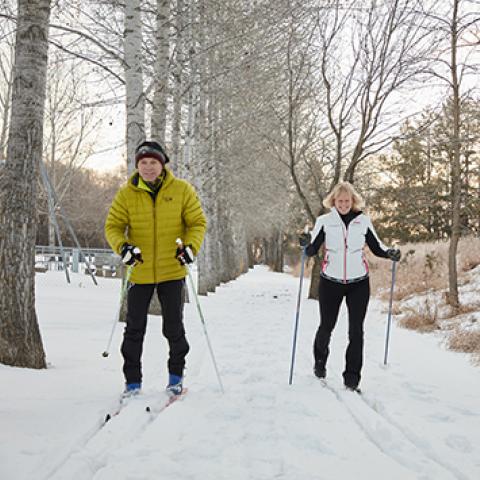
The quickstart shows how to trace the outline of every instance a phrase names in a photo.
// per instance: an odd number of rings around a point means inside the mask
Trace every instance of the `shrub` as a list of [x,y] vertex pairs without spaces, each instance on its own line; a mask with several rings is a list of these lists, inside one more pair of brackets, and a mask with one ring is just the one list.
[[447,338],[447,345],[449,349],[459,352],[469,353],[474,355],[474,361],[480,364],[480,330],[465,330],[458,328]]
[[437,322],[438,318],[438,311],[435,305],[433,309],[429,307],[418,311],[414,311],[413,309],[409,309],[411,313],[408,314],[404,317],[399,320],[400,325],[405,328],[419,331],[423,333],[432,331],[438,328]]

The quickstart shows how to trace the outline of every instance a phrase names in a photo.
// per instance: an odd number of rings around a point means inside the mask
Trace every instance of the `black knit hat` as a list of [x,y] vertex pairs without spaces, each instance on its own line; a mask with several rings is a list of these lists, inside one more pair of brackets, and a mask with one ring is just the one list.
[[144,141],[136,148],[135,153],[135,165],[137,168],[139,160],[145,157],[152,157],[160,161],[164,165],[170,161],[165,151],[162,146],[158,143],[154,141]]

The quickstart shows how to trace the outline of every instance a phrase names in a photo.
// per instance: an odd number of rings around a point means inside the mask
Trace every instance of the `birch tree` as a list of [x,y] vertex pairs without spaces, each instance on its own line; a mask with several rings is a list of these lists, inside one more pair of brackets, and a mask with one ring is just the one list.
[[135,168],[135,149],[145,138],[145,104],[142,62],[142,25],[140,8],[141,4],[140,0],[130,0],[125,3],[124,22],[124,58],[125,66],[124,70],[126,95],[126,133],[127,155],[127,169],[129,176]]
[[38,168],[42,153],[43,118],[48,49],[48,29],[50,10],[50,0],[19,0],[18,4],[11,120],[8,139],[7,158],[1,185],[0,222],[2,231],[0,237],[0,362],[10,365],[33,368],[46,368],[45,357],[35,309],[34,266],[36,224],[35,206]]
[[[197,72],[198,90],[199,95],[197,116],[197,135],[195,141],[195,164],[194,168],[196,183],[202,195],[202,204],[209,224],[198,260],[199,280],[198,293],[205,295],[209,291],[214,291],[217,284],[213,277],[214,269],[212,251],[215,247],[215,179],[215,163],[212,157],[208,139],[209,134],[208,85],[208,76],[214,67],[210,55],[203,55],[199,60],[199,67]],[[206,0],[199,0],[197,3],[198,21],[197,25],[198,47],[206,51],[209,40],[207,26],[208,13]]]
[[153,77],[153,86],[154,90],[152,111],[151,128],[152,137],[163,145],[166,143],[167,105],[169,92],[170,50],[170,0],[156,0],[156,23],[155,42],[156,52]]
[[185,34],[184,28],[185,20],[188,14],[184,0],[177,0],[175,12],[175,54],[173,62],[173,96],[172,131],[171,148],[172,156],[177,166],[177,172],[179,176],[184,176],[178,167],[181,166],[180,154],[182,115],[182,108],[184,101],[183,88],[184,90],[184,56],[185,42],[184,38]]

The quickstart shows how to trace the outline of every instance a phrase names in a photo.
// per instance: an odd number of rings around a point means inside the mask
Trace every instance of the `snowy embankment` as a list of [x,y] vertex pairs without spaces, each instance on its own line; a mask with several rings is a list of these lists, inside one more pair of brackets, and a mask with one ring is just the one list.
[[366,357],[362,383],[363,396],[344,391],[341,381],[347,327],[344,309],[334,334],[326,388],[312,376],[311,344],[318,321],[318,303],[303,296],[294,384],[287,385],[298,280],[288,275],[271,273],[260,266],[201,301],[226,393],[221,395],[194,304],[186,305],[185,325],[191,346],[186,376],[189,395],[160,413],[145,413],[145,405],[160,402],[166,379],[166,343],[161,334],[161,317],[150,317],[144,352],[144,394],[127,405],[120,415],[101,428],[102,420],[122,390],[121,359],[118,351],[123,327],[117,328],[110,358],[101,358],[118,304],[119,281],[101,278],[96,288],[87,276],[74,276],[70,286],[59,272],[37,275],[37,311],[50,368],[42,372],[0,366],[0,479],[5,480],[117,480],[184,479],[221,480],[282,479],[289,480],[334,479],[480,479],[480,370],[472,366],[467,355],[445,351],[437,338],[393,327],[389,367],[382,366],[386,317],[383,304],[371,301],[366,325]]

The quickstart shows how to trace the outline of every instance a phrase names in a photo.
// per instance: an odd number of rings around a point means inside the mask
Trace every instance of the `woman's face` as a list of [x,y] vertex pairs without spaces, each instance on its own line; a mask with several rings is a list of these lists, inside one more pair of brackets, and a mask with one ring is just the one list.
[[334,205],[338,212],[343,215],[347,214],[350,210],[351,210],[353,201],[352,202],[352,197],[349,193],[345,192],[340,192],[335,198]]

